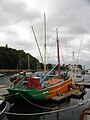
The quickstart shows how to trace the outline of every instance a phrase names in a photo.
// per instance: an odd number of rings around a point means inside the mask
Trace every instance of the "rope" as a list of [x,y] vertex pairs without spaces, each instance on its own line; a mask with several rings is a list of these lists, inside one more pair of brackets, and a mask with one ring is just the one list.
[[65,61],[64,56],[62,51],[62,47],[61,44],[59,44],[61,52],[61,54],[64,64],[66,64]]
[[38,105],[32,102],[25,97],[20,93],[19,93],[26,101],[35,106],[41,108],[46,109],[53,110],[53,108],[45,107]]
[[12,95],[8,95],[6,98],[15,96],[16,95],[20,94],[26,101],[35,106],[41,108],[45,109],[54,110],[54,108],[44,107],[36,104],[32,102],[25,97],[20,93],[18,93],[20,92],[16,93]]
[[65,111],[70,109],[78,107],[85,104],[90,101],[90,99],[84,102],[81,102],[76,105],[69,107],[58,110],[48,111],[49,112],[36,113],[26,113],[28,114],[20,113],[16,113],[4,112],[4,113],[8,115],[12,115],[25,116],[33,116],[42,115],[54,113]]
[[6,105],[2,111],[1,110],[0,115],[3,114],[7,107],[7,103]]
[[6,100],[9,98],[19,94],[20,93],[16,93],[12,95],[9,95],[5,96]]

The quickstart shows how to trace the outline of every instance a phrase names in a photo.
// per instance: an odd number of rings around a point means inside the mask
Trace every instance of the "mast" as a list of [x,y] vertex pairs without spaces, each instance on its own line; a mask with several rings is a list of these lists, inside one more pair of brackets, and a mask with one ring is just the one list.
[[80,53],[81,48],[82,44],[82,42],[83,38],[84,34],[81,39],[80,48],[79,49],[77,61],[77,67],[78,65],[78,64]]
[[56,27],[56,31],[57,39],[56,37],[57,43],[57,47],[58,59],[58,73],[60,77],[60,60],[59,47],[59,42],[58,33],[58,29]]
[[73,61],[72,62],[74,67],[75,62],[74,59],[74,51],[72,53]]
[[28,70],[30,70],[30,57],[28,53]]
[[33,33],[35,39],[39,52],[42,62],[43,62],[43,58],[41,54],[41,52],[39,46],[35,33],[33,26],[31,26]]
[[44,14],[44,71],[46,74],[46,20],[45,11]]

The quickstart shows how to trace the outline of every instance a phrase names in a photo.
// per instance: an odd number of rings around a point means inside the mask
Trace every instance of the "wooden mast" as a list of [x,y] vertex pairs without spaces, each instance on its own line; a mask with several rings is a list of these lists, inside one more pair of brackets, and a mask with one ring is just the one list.
[[28,53],[28,70],[30,70],[30,57]]
[[44,14],[44,71],[46,74],[46,20],[45,11]]
[[60,77],[60,60],[59,47],[59,42],[58,33],[58,29],[56,27],[56,31],[57,39],[56,37],[57,43],[57,47],[58,59],[58,73]]
[[31,26],[33,33],[35,39],[39,52],[42,62],[43,62],[43,58],[41,54],[41,52],[39,46],[35,33],[33,26]]

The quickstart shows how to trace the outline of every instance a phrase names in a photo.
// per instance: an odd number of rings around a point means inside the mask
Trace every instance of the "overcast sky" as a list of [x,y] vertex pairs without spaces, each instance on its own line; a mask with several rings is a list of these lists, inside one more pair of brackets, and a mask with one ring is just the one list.
[[[47,50],[47,63],[57,63],[57,58],[56,49],[57,51],[56,44],[56,28],[58,28],[58,33],[60,45],[60,50],[61,64],[73,64],[73,60],[75,64],[77,60],[79,64],[84,65],[89,68],[90,68],[90,0],[0,0],[0,46],[5,46],[7,43],[9,47],[14,48],[18,50],[23,50],[27,53],[29,53],[40,60],[41,61],[40,57],[35,40],[31,27],[33,25],[34,29],[42,54],[43,58],[44,57],[43,53],[44,49],[44,11],[46,15],[46,28],[47,34],[46,38]],[[74,51],[74,56],[73,54]]]

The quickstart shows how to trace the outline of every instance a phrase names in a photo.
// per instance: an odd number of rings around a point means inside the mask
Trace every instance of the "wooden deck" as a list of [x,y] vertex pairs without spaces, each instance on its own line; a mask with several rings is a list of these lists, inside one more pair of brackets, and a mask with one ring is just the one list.
[[51,98],[52,101],[57,102],[62,102],[67,99],[70,98],[78,98],[79,99],[83,94],[84,96],[85,91],[84,89],[81,93],[79,90],[80,89],[74,89],[72,90],[62,94],[60,94],[57,96]]

